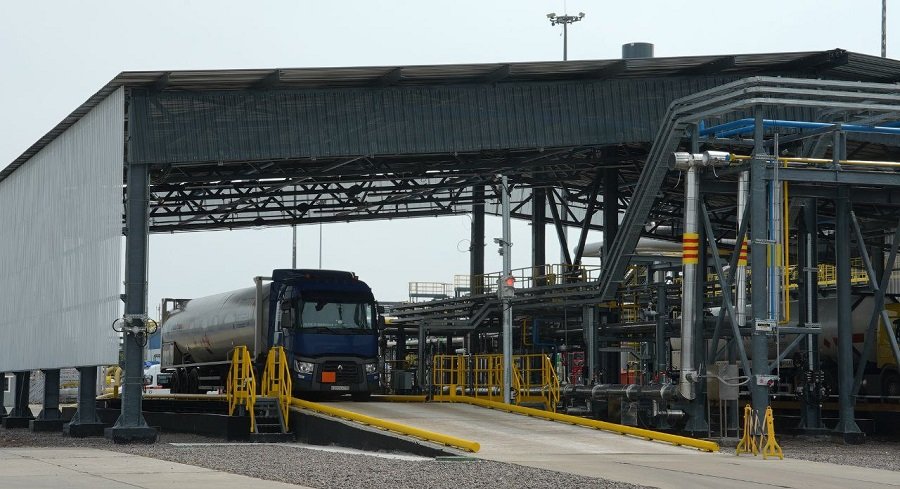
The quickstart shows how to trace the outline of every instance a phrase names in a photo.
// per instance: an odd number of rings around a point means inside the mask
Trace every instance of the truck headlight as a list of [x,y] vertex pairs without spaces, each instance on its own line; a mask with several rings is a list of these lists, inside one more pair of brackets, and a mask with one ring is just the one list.
[[377,372],[377,364],[375,363],[369,363],[365,364],[365,370],[367,374],[373,374]]
[[314,370],[314,363],[308,362],[303,362],[298,360],[294,360],[294,366],[295,370],[299,373],[306,374],[312,374]]

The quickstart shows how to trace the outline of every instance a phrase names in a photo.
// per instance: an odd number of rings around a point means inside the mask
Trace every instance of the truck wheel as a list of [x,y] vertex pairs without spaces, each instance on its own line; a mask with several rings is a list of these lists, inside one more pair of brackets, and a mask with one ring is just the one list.
[[184,377],[183,370],[179,368],[180,369],[176,369],[172,376],[172,385],[169,391],[174,394],[179,394],[183,393],[184,389]]
[[881,391],[882,396],[900,396],[900,373],[892,371],[888,371],[883,373]]

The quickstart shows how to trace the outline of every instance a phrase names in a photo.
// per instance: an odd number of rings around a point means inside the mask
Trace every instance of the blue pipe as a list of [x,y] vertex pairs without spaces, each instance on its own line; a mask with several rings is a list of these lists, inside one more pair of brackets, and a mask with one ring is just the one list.
[[[729,137],[754,131],[754,119],[741,119],[734,121],[700,130],[700,135],[708,135],[713,134],[717,137]],[[840,124],[841,130],[848,132],[868,133],[900,135],[900,121],[878,126],[872,126],[853,124]],[[818,129],[834,127],[838,124],[831,123],[778,120],[763,120],[764,127],[771,127],[805,129]]]

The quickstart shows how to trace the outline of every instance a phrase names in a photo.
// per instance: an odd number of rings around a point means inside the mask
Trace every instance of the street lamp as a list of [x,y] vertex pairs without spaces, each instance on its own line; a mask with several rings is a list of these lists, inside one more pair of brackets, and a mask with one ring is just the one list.
[[567,29],[568,25],[581,20],[585,17],[585,13],[581,12],[576,16],[564,15],[558,16],[554,13],[547,14],[547,18],[549,19],[552,26],[560,24],[563,25],[564,31],[564,41],[563,60],[567,61]]

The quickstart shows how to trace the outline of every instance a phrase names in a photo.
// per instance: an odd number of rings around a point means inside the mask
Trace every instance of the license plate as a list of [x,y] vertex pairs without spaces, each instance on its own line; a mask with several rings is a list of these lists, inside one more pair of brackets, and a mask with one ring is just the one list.
[[333,385],[335,386],[331,386],[331,390],[334,391],[349,391],[351,387],[347,386],[343,386]]

